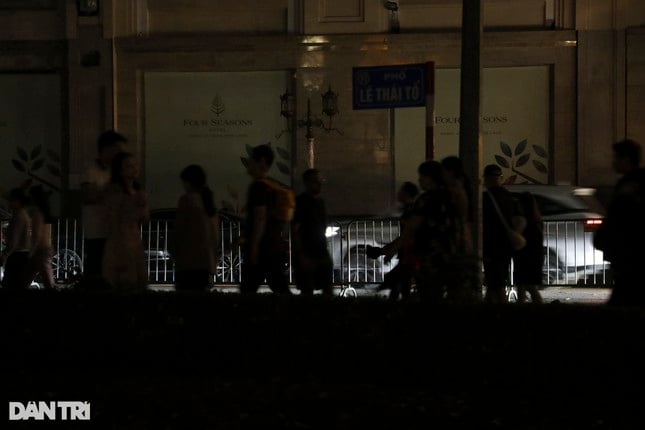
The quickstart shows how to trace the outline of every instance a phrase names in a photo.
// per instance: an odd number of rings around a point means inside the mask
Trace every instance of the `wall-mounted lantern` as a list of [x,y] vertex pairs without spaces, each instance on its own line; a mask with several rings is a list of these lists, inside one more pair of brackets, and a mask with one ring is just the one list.
[[[342,132],[332,126],[332,118],[338,114],[338,95],[333,91],[329,85],[328,92],[321,94],[322,102],[322,113],[328,117],[329,121],[327,126],[320,118],[313,117],[311,111],[311,102],[309,97],[307,101],[307,113],[304,119],[297,120],[296,124],[298,128],[306,127],[307,131],[306,136],[308,144],[308,168],[314,168],[314,140],[313,127],[321,128],[327,132],[335,131],[342,135]],[[287,124],[287,128],[275,136],[279,139],[285,132],[290,132],[292,119],[296,115],[295,110],[295,96],[287,90],[280,96],[281,106],[280,115],[286,118]]]
[[94,16],[98,15],[99,11],[99,0],[76,0],[78,15],[81,16]]
[[287,128],[290,132],[290,119],[294,116],[295,112],[295,96],[287,89],[284,94],[280,95],[281,105],[281,109],[280,114],[287,119]]

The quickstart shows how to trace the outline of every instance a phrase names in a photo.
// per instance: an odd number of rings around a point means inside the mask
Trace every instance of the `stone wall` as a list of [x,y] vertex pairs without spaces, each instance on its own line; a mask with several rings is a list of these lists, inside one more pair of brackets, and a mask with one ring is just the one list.
[[627,122],[626,135],[644,144],[645,144],[645,28],[642,27],[629,30],[626,35],[627,45],[626,88],[626,104]]
[[[394,168],[390,143],[389,116],[387,110],[353,111],[351,101],[351,68],[359,65],[417,63],[433,60],[437,67],[459,67],[460,41],[458,33],[430,35],[406,34],[379,36],[331,36],[312,38],[298,36],[228,37],[123,38],[116,42],[115,108],[117,128],[132,137],[133,145],[142,155],[145,151],[145,137],[143,131],[142,78],[144,71],[195,71],[294,70],[299,118],[306,110],[307,97],[317,97],[329,82],[339,94],[339,116],[334,119],[336,127],[344,131],[344,135],[316,131],[316,165],[328,177],[327,196],[330,213],[338,215],[376,214],[384,212],[393,202],[392,187]],[[484,38],[484,67],[550,64],[553,68],[553,91],[558,103],[554,103],[553,162],[553,180],[560,182],[574,182],[576,157],[575,138],[575,47],[567,42],[576,38],[572,31],[555,32],[532,32],[525,35],[513,32],[491,33]],[[294,178],[306,168],[305,129],[297,131]]]
[[[0,71],[23,72],[55,69],[65,83],[64,128],[66,183],[75,190],[84,165],[94,156],[96,134],[113,125],[132,136],[134,149],[142,149],[139,71],[155,68],[162,70],[246,70],[295,69],[298,111],[303,113],[307,95],[313,94],[303,83],[307,78],[331,83],[341,96],[338,127],[349,131],[342,137],[322,133],[317,136],[319,166],[330,170],[329,188],[351,183],[350,197],[368,202],[368,206],[351,204],[342,209],[339,201],[330,201],[332,211],[377,212],[392,201],[392,169],[390,131],[386,112],[351,112],[348,73],[352,66],[435,60],[438,66],[457,67],[459,63],[460,0],[400,0],[398,16],[402,35],[390,34],[391,16],[380,1],[350,0],[269,0],[262,2],[241,1],[171,0],[102,1],[99,16],[78,17],[75,0],[25,1],[20,8],[3,9],[0,1],[0,47],[5,54],[0,59]],[[645,2],[634,0],[484,0],[484,24],[487,29],[483,60],[485,66],[552,65],[553,77],[552,181],[603,187],[612,184],[615,179],[608,162],[611,142],[627,136],[644,141],[642,83],[645,70],[641,67],[642,29],[645,24]],[[304,130],[297,135],[295,175],[302,171],[304,159]],[[219,37],[238,43],[223,53],[208,44]],[[42,8],[29,8],[29,4],[46,5]]]

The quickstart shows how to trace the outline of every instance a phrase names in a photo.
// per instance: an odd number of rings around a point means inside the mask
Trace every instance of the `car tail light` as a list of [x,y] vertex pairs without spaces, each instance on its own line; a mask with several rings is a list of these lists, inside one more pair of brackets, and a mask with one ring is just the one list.
[[602,225],[603,221],[602,219],[585,219],[584,224],[585,230],[590,231],[596,230]]

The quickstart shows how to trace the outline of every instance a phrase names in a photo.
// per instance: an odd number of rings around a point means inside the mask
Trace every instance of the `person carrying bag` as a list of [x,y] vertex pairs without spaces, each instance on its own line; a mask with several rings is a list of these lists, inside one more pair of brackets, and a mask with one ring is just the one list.
[[513,216],[521,213],[511,193],[503,187],[503,176],[501,168],[496,165],[492,164],[486,166],[484,170],[484,185],[486,189],[483,198],[482,206],[483,220],[483,260],[486,289],[485,302],[490,303],[502,303],[506,302],[505,290],[509,280],[509,269],[513,254],[526,245],[526,239],[518,232],[522,227],[522,217]]
[[526,240],[520,231],[523,231],[526,225],[526,219],[522,216],[513,216],[513,227],[510,226],[503,215],[492,193],[488,193],[494,208],[506,230],[509,242],[514,251],[518,251],[522,249],[526,246]]

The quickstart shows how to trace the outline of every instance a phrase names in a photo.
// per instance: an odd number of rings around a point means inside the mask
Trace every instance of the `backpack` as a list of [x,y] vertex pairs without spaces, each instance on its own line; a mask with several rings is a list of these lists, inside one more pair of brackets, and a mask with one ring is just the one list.
[[269,215],[278,220],[284,222],[288,222],[292,221],[294,215],[296,203],[295,194],[291,188],[286,185],[281,183],[276,180],[269,178],[263,178],[259,180],[267,185],[268,185],[272,192],[274,197],[269,207]]

